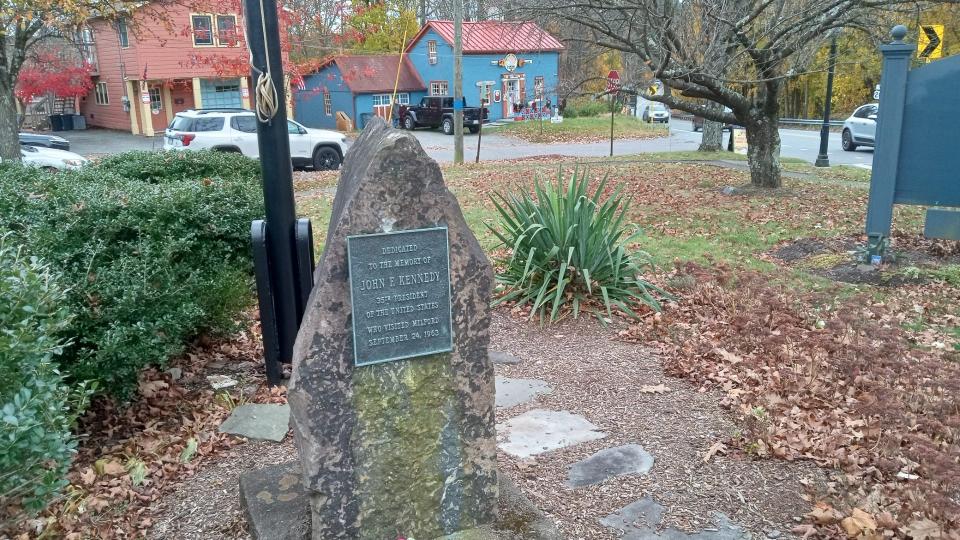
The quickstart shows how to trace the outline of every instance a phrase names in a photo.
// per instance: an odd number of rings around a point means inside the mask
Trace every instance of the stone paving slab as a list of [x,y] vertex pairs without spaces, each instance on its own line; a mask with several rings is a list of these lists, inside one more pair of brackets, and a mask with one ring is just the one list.
[[716,527],[691,533],[679,530],[673,526],[657,531],[662,521],[665,508],[650,497],[646,497],[628,505],[614,513],[600,519],[601,524],[619,531],[622,540],[747,540],[751,539],[751,534],[741,527],[732,523],[726,515],[720,512],[713,512],[712,521]]
[[500,448],[511,455],[525,459],[535,455],[589,441],[606,437],[606,433],[600,432],[597,427],[581,416],[565,411],[552,411],[541,409],[533,409],[497,425],[497,431],[501,436]]
[[530,379],[514,378],[497,376],[495,381],[496,387],[496,407],[501,408],[509,408],[529,401],[535,398],[539,394],[552,392],[551,387],[544,381],[536,379]]
[[246,404],[236,407],[219,428],[220,432],[246,437],[252,439],[260,439],[281,442],[289,431],[290,409],[287,404]]
[[616,476],[631,474],[647,474],[654,464],[654,457],[640,446],[635,444],[630,444],[612,448],[604,449],[581,461],[571,466],[566,484],[570,487],[575,488],[587,486],[599,483]]
[[521,360],[515,356],[505,352],[497,351],[489,351],[489,357],[492,363],[497,364],[514,365],[519,364]]

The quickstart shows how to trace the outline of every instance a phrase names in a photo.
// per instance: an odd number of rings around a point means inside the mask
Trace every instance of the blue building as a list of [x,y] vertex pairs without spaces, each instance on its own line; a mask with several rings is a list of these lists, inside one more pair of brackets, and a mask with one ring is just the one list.
[[425,94],[426,86],[417,74],[409,60],[398,55],[341,55],[331,57],[322,64],[315,73],[304,76],[303,84],[294,94],[296,120],[307,127],[337,129],[337,115],[345,115],[357,128],[362,129],[369,118],[375,116],[387,118],[390,113],[390,101],[396,84],[398,104],[417,103]]
[[[304,77],[304,88],[295,94],[297,120],[309,127],[335,128],[337,112],[345,113],[361,130],[369,116],[376,115],[386,117],[399,68],[398,103],[417,103],[425,95],[453,95],[453,48],[454,26],[452,21],[435,20],[427,22],[413,38],[402,55],[333,56],[313,74]],[[554,37],[532,22],[477,21],[463,23],[463,89],[468,106],[479,106],[481,99],[488,104],[490,120],[525,117],[549,104],[556,104],[559,78],[559,55],[564,46]]]

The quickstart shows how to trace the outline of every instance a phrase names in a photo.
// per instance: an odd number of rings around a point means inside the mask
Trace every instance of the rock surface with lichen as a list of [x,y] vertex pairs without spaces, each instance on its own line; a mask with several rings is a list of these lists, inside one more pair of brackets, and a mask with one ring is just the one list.
[[[313,539],[436,538],[489,525],[496,519],[497,487],[493,368],[488,356],[489,301],[493,272],[475,237],[467,226],[456,199],[445,186],[440,169],[424,152],[413,135],[392,129],[377,119],[370,122],[348,154],[334,201],[324,252],[314,277],[315,283],[296,342],[289,398],[305,487],[310,496]],[[448,227],[453,339],[452,352],[358,367],[354,364],[346,236],[437,227]]]

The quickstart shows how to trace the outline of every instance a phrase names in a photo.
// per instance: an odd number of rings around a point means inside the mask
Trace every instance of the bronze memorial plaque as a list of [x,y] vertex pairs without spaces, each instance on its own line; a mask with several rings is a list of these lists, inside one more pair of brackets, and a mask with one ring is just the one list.
[[377,234],[350,236],[346,239],[349,266],[355,365],[360,366],[452,351],[451,303],[448,232],[446,227],[439,227]]

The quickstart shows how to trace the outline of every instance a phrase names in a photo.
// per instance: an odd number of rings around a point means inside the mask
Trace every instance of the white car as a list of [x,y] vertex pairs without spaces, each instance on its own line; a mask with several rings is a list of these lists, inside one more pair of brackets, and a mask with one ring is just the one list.
[[658,102],[652,102],[645,107],[642,113],[642,121],[646,122],[667,123],[670,119],[670,113],[665,104]]
[[[257,120],[254,112],[244,109],[199,109],[178,112],[164,133],[164,150],[209,150],[240,153],[251,158],[258,158],[259,152],[257,133]],[[307,128],[294,121],[288,120],[288,128],[291,156],[294,166],[311,166],[318,170],[334,170],[338,169],[347,150],[347,140],[345,135],[334,131]]]
[[879,108],[878,103],[870,103],[857,108],[851,116],[845,120],[841,137],[841,145],[844,151],[855,151],[858,146],[866,146],[873,147],[875,143],[875,138],[877,119]]
[[25,145],[21,145],[21,160],[24,165],[51,170],[73,170],[78,169],[88,164],[89,160],[78,154],[67,151],[43,147]]

